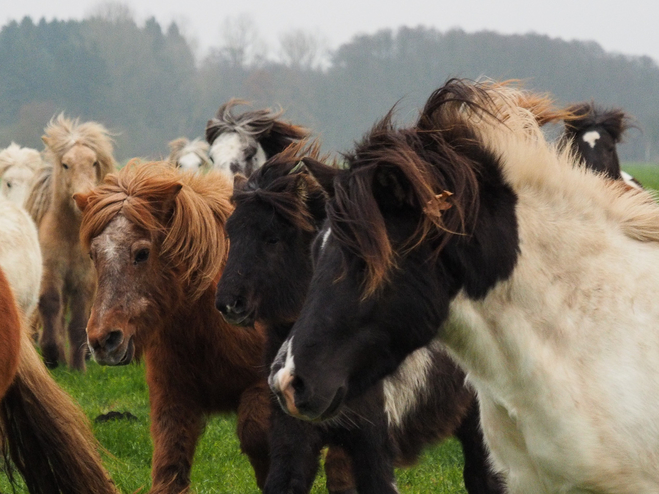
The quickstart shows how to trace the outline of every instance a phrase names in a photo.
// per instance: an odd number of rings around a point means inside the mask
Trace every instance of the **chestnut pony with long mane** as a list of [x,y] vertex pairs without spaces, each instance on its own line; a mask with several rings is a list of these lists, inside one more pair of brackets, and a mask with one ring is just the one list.
[[49,122],[42,139],[46,146],[47,161],[50,165],[37,173],[26,203],[26,207],[37,224],[43,254],[44,268],[39,304],[39,311],[43,327],[40,343],[44,360],[49,367],[56,367],[59,362],[67,362],[62,340],[67,312],[71,315],[67,330],[70,347],[69,354],[69,366],[84,371],[87,352],[85,341],[85,328],[95,287],[94,276],[91,261],[82,251],[79,240],[80,214],[72,198],[73,194],[87,192],[102,180],[104,176],[115,168],[112,140],[108,131],[104,126],[95,122],[80,123],[78,119],[70,119],[61,114]]
[[13,291],[0,268],[0,449],[5,462],[4,468],[10,480],[14,482],[13,467],[18,470],[31,494],[118,494],[103,466],[97,450],[98,446],[85,415],[66,393],[60,389],[48,372],[34,348],[23,323],[22,308],[18,307],[13,296]]
[[188,490],[195,448],[209,414],[238,412],[237,431],[242,450],[248,457],[255,471],[257,484],[263,486],[269,463],[268,435],[269,395],[262,366],[263,334],[257,330],[248,331],[228,325],[214,306],[215,286],[225,262],[228,246],[223,226],[232,209],[230,202],[231,183],[223,174],[216,172],[205,174],[179,172],[166,162],[137,164],[132,162],[115,174],[108,175],[103,183],[88,194],[76,194],[75,199],[82,212],[81,239],[83,247],[90,252],[98,277],[98,289],[87,328],[88,341],[93,357],[102,365],[125,365],[141,354],[146,362],[151,411],[151,434],[154,444],[151,493],[178,493]]

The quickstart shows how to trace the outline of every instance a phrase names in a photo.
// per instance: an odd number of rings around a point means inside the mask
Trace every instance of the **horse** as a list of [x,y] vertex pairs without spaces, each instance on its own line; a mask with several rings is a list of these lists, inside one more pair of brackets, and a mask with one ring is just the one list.
[[170,163],[184,171],[208,171],[212,164],[208,155],[209,147],[208,143],[198,138],[191,141],[185,137],[181,137],[169,142],[170,153],[166,160]]
[[13,142],[8,147],[0,151],[0,178],[2,178],[2,187],[0,190],[0,195],[5,197],[22,206],[26,198],[30,183],[37,170],[45,165],[40,153],[37,150],[29,148],[24,148]]
[[[18,302],[14,296],[14,288],[3,272],[4,265],[0,271],[0,449],[4,462],[4,469],[11,483],[15,481],[13,468],[19,471],[30,494],[77,493],[119,494],[102,465],[98,450],[98,446],[86,417],[82,411],[51,377],[34,348],[25,326],[24,315],[31,308],[29,304]],[[16,249],[19,256],[21,247],[17,245]]]
[[631,117],[619,108],[605,109],[596,105],[593,101],[570,105],[566,110],[574,116],[565,121],[564,131],[561,137],[577,156],[581,157],[586,166],[605,175],[614,180],[623,180],[629,187],[642,188],[641,184],[629,174],[621,170],[616,147],[622,140],[625,132],[633,126]]
[[438,337],[466,373],[478,396],[483,431],[495,469],[504,475],[509,493],[546,492],[650,493],[659,491],[659,464],[654,460],[659,446],[659,405],[649,397],[659,394],[659,348],[657,290],[659,283],[659,207],[649,192],[631,189],[579,165],[572,152],[547,143],[532,113],[518,106],[519,89],[452,79],[431,95],[414,126],[397,129],[389,114],[373,128],[347,157],[347,167],[332,182],[333,197],[327,205],[328,220],[313,242],[313,278],[300,314],[271,369],[270,382],[275,393],[292,397],[284,403],[288,412],[306,420],[326,420],[336,415],[348,400],[393,371],[413,351]]
[[165,162],[141,163],[131,162],[118,173],[108,175],[103,183],[88,193],[74,195],[75,201],[82,212],[81,243],[90,254],[98,277],[98,288],[87,327],[87,340],[93,357],[100,365],[125,365],[142,356],[145,360],[150,401],[151,434],[154,445],[152,465],[152,493],[187,493],[194,451],[209,414],[238,413],[237,432],[241,447],[254,469],[258,486],[263,487],[269,464],[268,443],[269,391],[262,366],[263,334],[257,330],[248,332],[227,324],[214,306],[215,285],[225,261],[227,246],[223,226],[232,209],[230,202],[231,183],[221,172],[181,173]]
[[40,342],[43,358],[49,368],[57,367],[59,362],[67,362],[61,337],[64,330],[64,316],[69,310],[70,319],[67,329],[70,347],[69,364],[72,369],[84,370],[87,347],[85,343],[85,328],[95,287],[94,275],[91,261],[82,251],[79,240],[79,231],[81,216],[72,198],[73,194],[86,192],[101,181],[105,175],[114,169],[113,142],[107,129],[99,123],[93,122],[80,123],[78,119],[70,119],[61,114],[49,121],[42,139],[46,147],[46,159],[52,165],[42,169],[35,177],[25,205],[38,226],[40,243],[43,255],[43,276],[38,308],[43,327]]
[[274,111],[267,109],[263,109],[244,112],[240,115],[234,115],[232,111],[236,106],[246,104],[244,100],[232,99],[220,106],[214,118],[208,120],[205,132],[205,137],[210,146],[209,156],[213,164],[213,169],[220,170],[231,176],[237,173],[248,176],[256,169],[260,167],[270,157],[282,151],[293,142],[308,137],[309,133],[308,129],[280,120],[284,110]]
[[[319,183],[305,168],[313,168],[315,176],[323,176],[322,182],[329,186],[338,169],[318,161],[318,147],[296,143],[270,159],[247,179],[240,177],[234,181],[233,201],[236,207],[226,224],[230,244],[229,255],[216,294],[216,306],[228,321],[250,326],[256,323],[268,329],[269,354],[265,361],[271,365],[281,344],[286,338],[302,306],[312,274],[310,255],[312,240],[324,222],[327,195]],[[381,384],[378,399],[385,405],[377,414],[385,416],[388,434],[392,439],[397,466],[409,466],[415,463],[424,446],[438,442],[453,434],[461,441],[465,455],[465,484],[469,493],[504,492],[500,482],[489,472],[487,456],[479,426],[478,406],[473,391],[464,385],[465,375],[448,356],[441,345],[432,344],[413,353],[396,373]],[[300,466],[294,462],[309,465],[305,487],[314,479],[321,439],[331,443],[331,434],[341,435],[343,448],[349,446],[351,453],[360,446],[362,432],[355,433],[357,444],[350,444],[355,424],[347,420],[328,428],[304,423],[284,416],[275,421],[271,436],[273,451],[286,447],[299,455],[273,455],[272,477],[267,480],[275,485]],[[356,492],[353,478],[340,475],[331,470],[338,461],[335,449],[329,449],[328,492]],[[274,401],[274,415],[283,413]],[[371,455],[380,453],[370,449]],[[362,474],[355,469],[354,476]]]

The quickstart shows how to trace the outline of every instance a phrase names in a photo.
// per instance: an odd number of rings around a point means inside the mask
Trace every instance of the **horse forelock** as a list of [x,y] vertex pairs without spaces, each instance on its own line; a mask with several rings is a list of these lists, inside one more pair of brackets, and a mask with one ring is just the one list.
[[612,108],[606,109],[597,105],[593,102],[585,102],[572,105],[568,109],[575,116],[565,121],[565,137],[575,139],[577,135],[594,127],[602,127],[613,139],[617,143],[621,142],[625,132],[635,126],[632,117],[619,108]]
[[88,147],[97,155],[101,173],[104,176],[115,169],[115,161],[113,155],[114,141],[110,132],[101,124],[93,121],[80,123],[79,118],[71,119],[66,117],[62,113],[50,120],[45,129],[44,139],[47,157],[51,163],[59,163],[66,152],[76,145],[82,145]]
[[[157,163],[131,163],[115,174],[109,175],[104,182],[91,193],[81,226],[81,239],[87,250],[92,239],[101,233],[117,214],[121,214],[137,226],[151,233],[154,240],[159,246],[159,254],[165,266],[174,270],[181,284],[192,299],[196,300],[212,283],[224,264],[228,250],[227,241],[224,234],[224,224],[232,210],[229,198],[231,188],[228,179],[218,173],[210,173],[203,176],[191,173],[180,173],[163,162]],[[178,184],[182,188],[172,195]]]
[[30,148],[25,148],[13,142],[8,147],[0,151],[0,176],[10,167],[23,167],[35,171],[45,165],[41,155],[37,150]]
[[297,169],[303,157],[310,157],[314,159],[327,159],[319,156],[319,143],[300,142],[292,144],[282,152],[269,159],[262,167],[252,173],[248,180],[234,188],[232,201],[236,204],[258,201],[268,204],[278,213],[295,226],[309,232],[315,230],[314,219],[306,202],[316,200],[326,200],[326,194],[322,188],[303,166]]

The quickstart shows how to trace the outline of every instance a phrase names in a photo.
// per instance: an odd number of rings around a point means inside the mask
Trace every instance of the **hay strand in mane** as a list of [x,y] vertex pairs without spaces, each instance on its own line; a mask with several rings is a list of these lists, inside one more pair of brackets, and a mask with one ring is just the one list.
[[92,238],[100,234],[116,215],[121,214],[139,227],[151,232],[160,245],[159,254],[165,265],[176,272],[180,283],[194,301],[211,285],[225,262],[228,249],[223,227],[232,210],[230,202],[231,184],[223,174],[215,171],[205,175],[178,172],[165,162],[140,163],[133,161],[117,173],[108,175],[102,184],[93,190],[87,198],[87,205],[84,211],[80,234],[83,246],[88,250]]

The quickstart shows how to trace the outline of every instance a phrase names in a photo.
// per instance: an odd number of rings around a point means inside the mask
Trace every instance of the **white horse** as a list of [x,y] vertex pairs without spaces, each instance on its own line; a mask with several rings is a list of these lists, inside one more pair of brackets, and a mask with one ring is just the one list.
[[197,138],[191,141],[183,136],[169,142],[170,153],[166,160],[183,171],[207,171],[211,168],[212,164],[208,154],[209,150],[209,144],[199,138]]
[[282,151],[292,143],[308,136],[309,131],[301,127],[279,120],[284,111],[273,112],[269,109],[249,111],[237,116],[232,113],[232,108],[246,103],[242,100],[232,99],[219,108],[215,117],[208,121],[206,128],[206,139],[210,146],[209,155],[213,163],[213,168],[232,176],[239,173],[248,177],[255,170],[263,165],[267,159]]
[[13,290],[16,301],[27,321],[31,318],[38,304],[40,286],[42,274],[42,258],[36,225],[25,209],[6,198],[0,198],[0,266]]
[[10,146],[0,151],[0,177],[2,181],[1,195],[20,205],[23,205],[27,196],[31,181],[37,170],[45,165],[41,155],[37,150],[29,148],[24,148],[13,142]]

